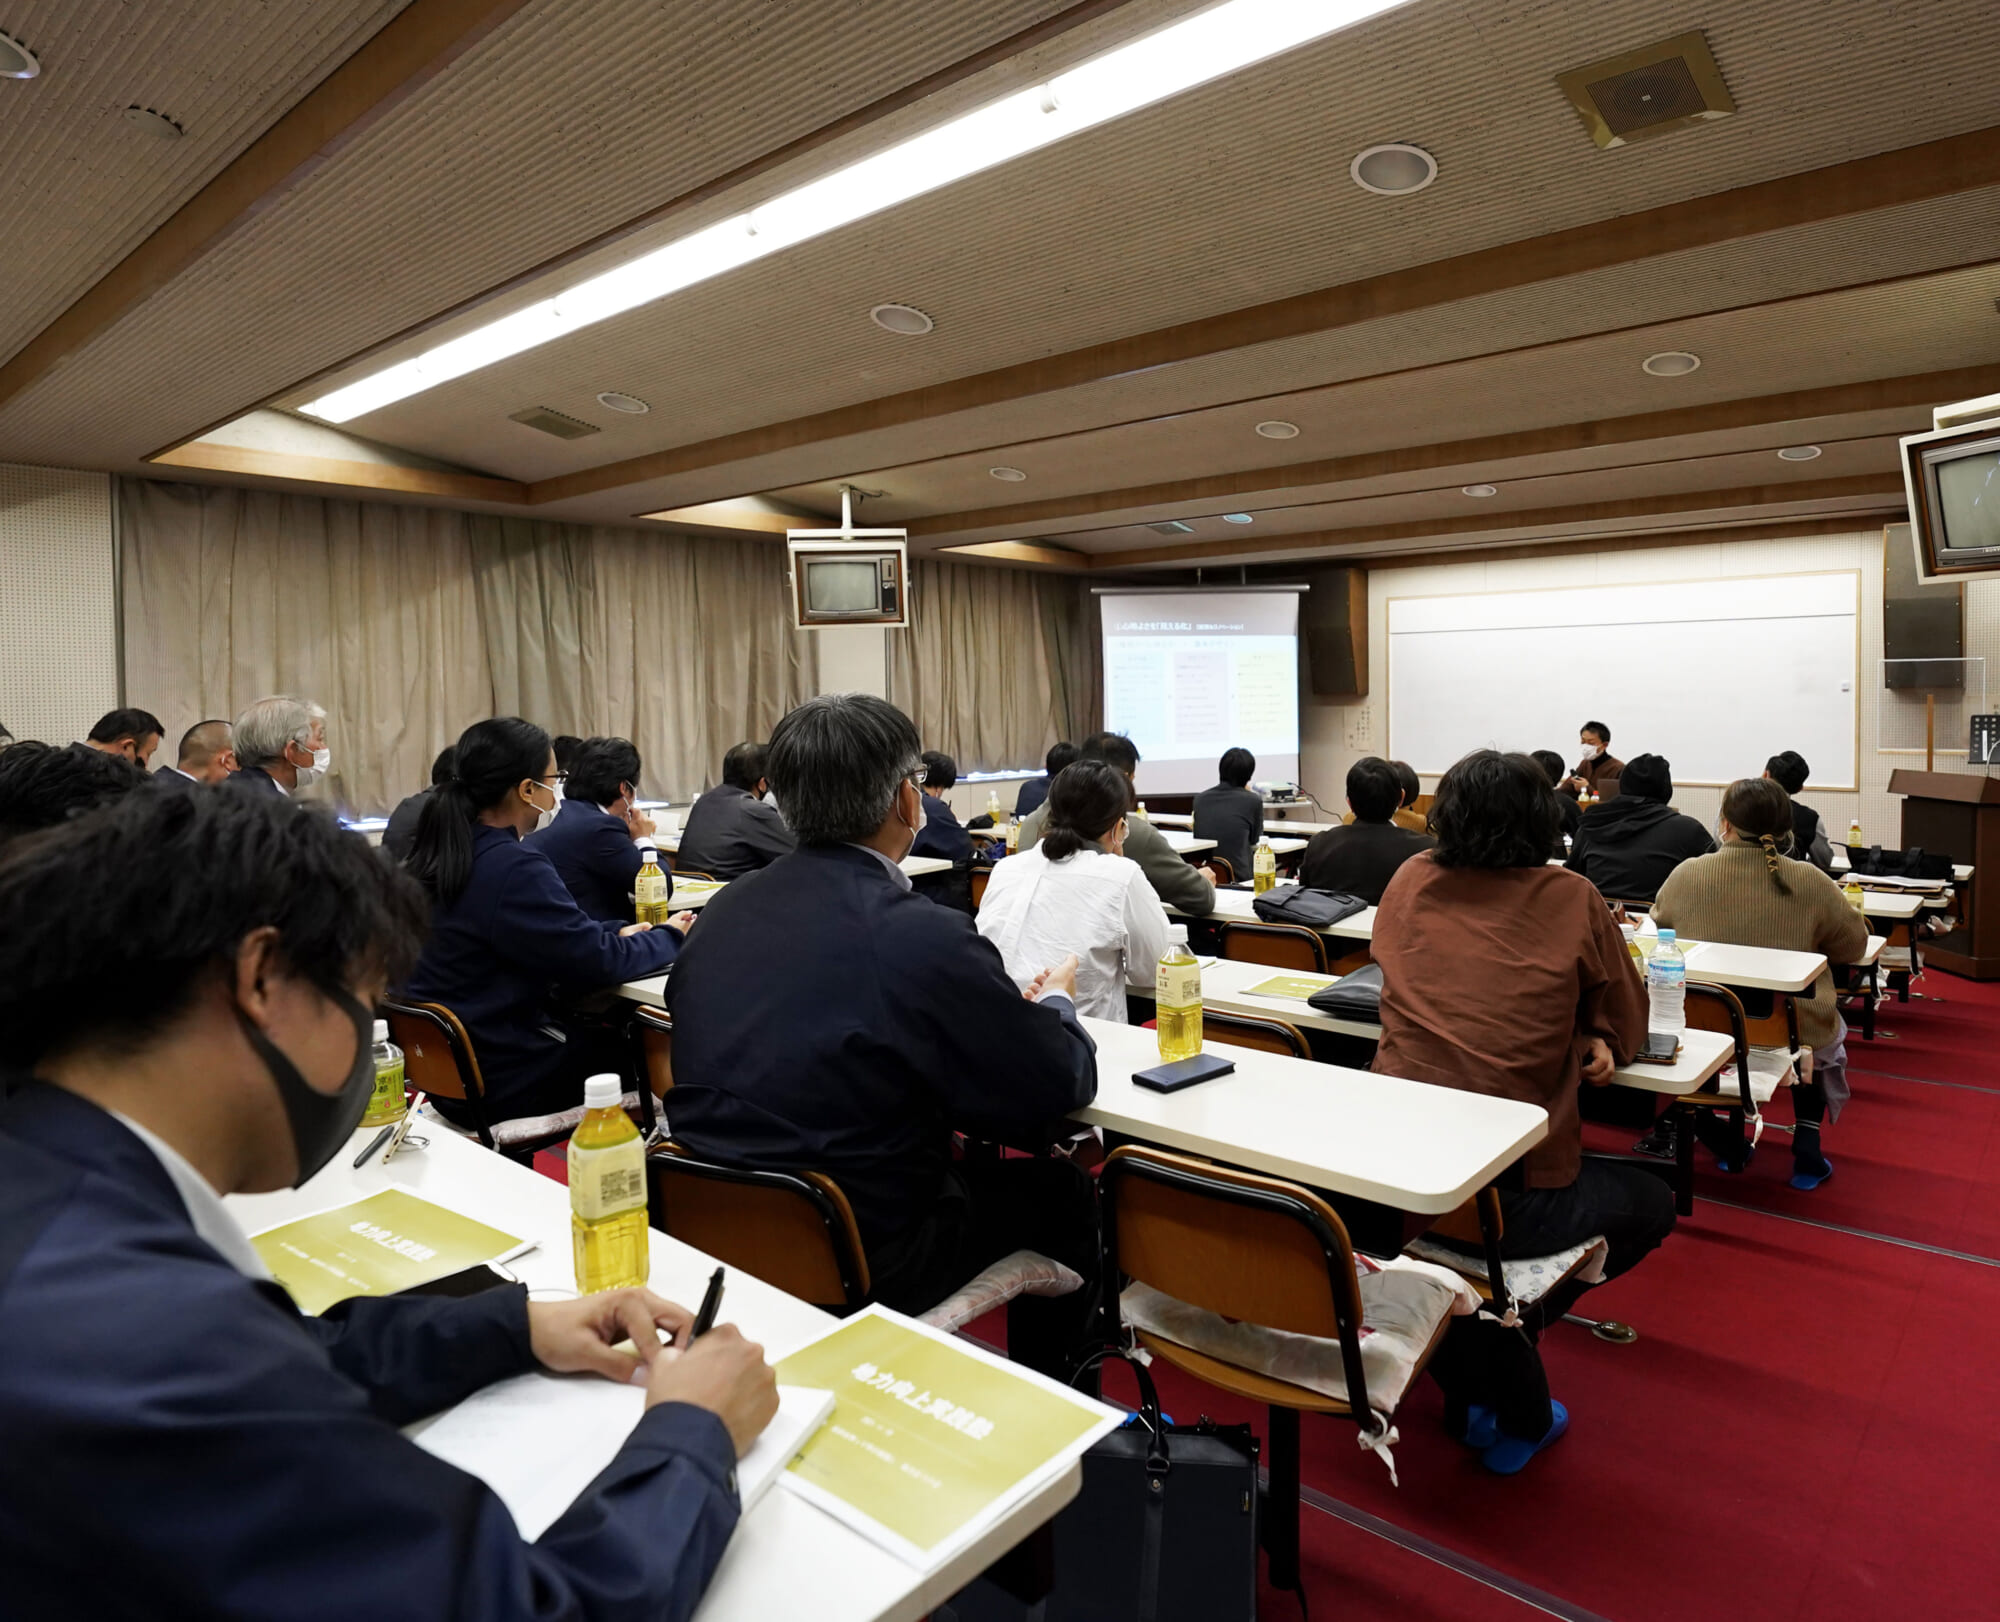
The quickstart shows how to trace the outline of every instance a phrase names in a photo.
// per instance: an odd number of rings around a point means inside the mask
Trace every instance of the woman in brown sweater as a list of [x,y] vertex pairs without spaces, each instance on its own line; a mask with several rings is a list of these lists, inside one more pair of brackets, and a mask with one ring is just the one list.
[[[1766,778],[1733,782],[1722,798],[1721,849],[1681,864],[1666,878],[1651,912],[1655,920],[1686,938],[1823,954],[1830,965],[1852,963],[1864,953],[1868,936],[1866,921],[1848,905],[1834,881],[1809,863],[1783,857],[1794,833],[1790,798],[1779,784]],[[1818,1187],[1833,1171],[1821,1148],[1821,1122],[1838,1114],[1848,1095],[1844,1024],[1837,1010],[1831,968],[1823,966],[1808,995],[1795,999],[1801,1043],[1812,1050],[1809,1079],[1792,1086],[1795,1124],[1792,1186],[1804,1192]]]

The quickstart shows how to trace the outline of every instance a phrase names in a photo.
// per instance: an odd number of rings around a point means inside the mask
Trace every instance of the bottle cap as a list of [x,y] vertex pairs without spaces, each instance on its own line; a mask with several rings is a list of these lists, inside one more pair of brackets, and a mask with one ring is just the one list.
[[1175,945],[1186,945],[1188,938],[1188,931],[1185,925],[1170,925],[1168,931],[1169,943]]
[[1660,926],[1657,931],[1657,938],[1662,943],[1673,943],[1676,939],[1676,933],[1674,929]]
[[657,848],[652,842],[643,840],[638,843],[638,848],[643,861],[655,861],[657,857]]
[[589,1109],[616,1107],[620,1102],[624,1090],[621,1078],[614,1074],[607,1073],[590,1077],[586,1080],[584,1090],[584,1106]]
[[373,1022],[373,1030],[372,1041],[377,1044],[386,1042],[389,1038],[389,1028],[386,1019],[378,1019]]

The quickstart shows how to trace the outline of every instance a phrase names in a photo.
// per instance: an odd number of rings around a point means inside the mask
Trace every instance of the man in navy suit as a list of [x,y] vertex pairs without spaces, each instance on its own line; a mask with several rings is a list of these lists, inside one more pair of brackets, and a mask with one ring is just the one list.
[[1095,1048],[1073,1013],[1075,957],[1039,976],[1024,996],[968,916],[915,895],[899,865],[923,824],[920,741],[910,719],[880,697],[849,693],[809,699],[778,723],[765,766],[801,848],[716,894],[680,955],[666,994],[675,1025],[674,1136],[699,1156],[752,1167],[826,1172],[842,1187],[858,1223],[877,1299],[898,1310],[923,1312],[998,1258],[1025,1247],[1070,1265],[1088,1281],[1082,1293],[1020,1302],[1010,1320],[1010,1351],[1019,1361],[1058,1374],[1084,1338],[1094,1309],[1097,1244],[1092,1183],[1073,1163],[1048,1157],[952,1161],[953,1126],[1012,1139],[1045,1133],[1096,1095]]
[[523,843],[547,855],[581,910],[600,921],[624,924],[634,922],[633,884],[642,862],[636,838],[654,832],[654,825],[634,808],[642,766],[638,750],[628,739],[596,736],[580,742],[566,774],[563,804],[549,827],[528,835]]
[[967,862],[972,854],[970,836],[959,822],[946,796],[956,781],[956,764],[951,756],[935,751],[927,751],[921,757],[925,772],[922,783],[924,823],[911,846],[910,855],[939,858],[958,863]]
[[[775,1384],[759,1350],[725,1327],[668,1356],[656,1328],[685,1344],[691,1315],[643,1289],[535,1305],[511,1285],[465,1298],[360,1298],[308,1319],[270,1277],[221,1196],[299,1185],[349,1144],[372,1087],[369,1003],[412,956],[423,918],[415,886],[354,835],[273,795],[134,794],[0,854],[0,1047],[37,1077],[0,1110],[0,1437],[0,1570],[10,1619],[254,1616],[333,1622],[365,1617],[686,1619],[700,1598],[739,1517],[733,1465],[776,1410]],[[482,1482],[418,1448],[397,1429],[498,1379],[539,1368],[646,1383],[647,1411],[608,1467],[536,1543],[524,1543],[504,1505]],[[148,906],[121,905],[131,872],[147,873]]]

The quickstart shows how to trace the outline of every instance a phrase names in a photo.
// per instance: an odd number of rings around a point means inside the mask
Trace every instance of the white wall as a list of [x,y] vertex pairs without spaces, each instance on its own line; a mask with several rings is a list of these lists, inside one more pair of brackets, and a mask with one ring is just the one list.
[[[1302,699],[1303,785],[1329,808],[1344,806],[1344,773],[1362,755],[1386,753],[1387,673],[1386,602],[1391,598],[1622,583],[1758,576],[1859,569],[1862,577],[1860,793],[1813,790],[1804,795],[1839,837],[1857,813],[1867,838],[1893,844],[1900,838],[1900,800],[1887,792],[1888,775],[1895,768],[1924,766],[1922,697],[1885,693],[1881,681],[1883,531],[1875,525],[1849,535],[1714,541],[1651,549],[1610,551],[1543,558],[1492,559],[1369,571],[1370,697],[1364,700]],[[1988,710],[2000,707],[2000,578],[1967,583],[1965,602],[1967,655],[1987,658]],[[1645,647],[1621,648],[1610,634],[1577,652],[1577,723],[1590,714],[1588,667],[1591,658],[1645,658]],[[1940,770],[1964,768],[1964,713],[1978,706],[1969,702],[1939,709]],[[1677,807],[1709,823],[1718,815],[1720,790],[1693,787],[1676,793]],[[1649,747],[1641,729],[1602,715],[1614,732],[1613,753],[1627,759]],[[1559,737],[1518,740],[1523,747],[1555,749],[1571,762],[1578,752],[1574,728]],[[1761,773],[1762,759],[1742,762],[1744,776]],[[1435,789],[1436,777],[1425,777],[1424,788]]]
[[108,475],[0,464],[0,721],[17,737],[66,742],[82,739],[98,718],[118,704],[116,570],[110,487]]

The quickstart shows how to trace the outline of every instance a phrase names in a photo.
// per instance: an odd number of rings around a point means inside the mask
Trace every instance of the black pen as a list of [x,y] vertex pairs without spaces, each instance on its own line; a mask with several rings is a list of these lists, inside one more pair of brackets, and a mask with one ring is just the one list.
[[352,1163],[355,1168],[361,1167],[394,1135],[402,1123],[398,1121],[384,1127],[357,1156]]
[[719,1265],[712,1275],[689,1336],[690,1344],[713,1328],[723,1292],[724,1269]]

